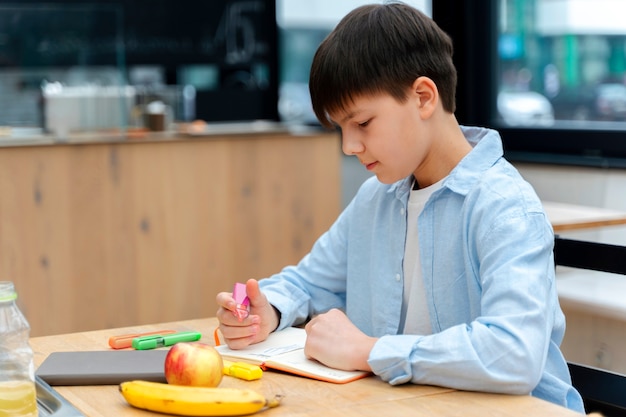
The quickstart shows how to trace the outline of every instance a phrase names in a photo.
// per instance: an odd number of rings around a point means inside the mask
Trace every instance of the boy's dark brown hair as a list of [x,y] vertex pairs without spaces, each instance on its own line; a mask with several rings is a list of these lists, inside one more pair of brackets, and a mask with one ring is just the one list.
[[413,7],[399,2],[361,6],[346,15],[319,46],[313,60],[310,73],[309,87],[314,112],[321,123],[328,128],[334,125],[327,115],[343,109],[355,98],[361,95],[387,93],[400,102],[406,101],[408,89],[419,76],[429,77],[437,86],[444,110],[453,113],[455,109],[455,97],[457,74],[452,60],[453,48],[451,38],[438,27],[434,21]]

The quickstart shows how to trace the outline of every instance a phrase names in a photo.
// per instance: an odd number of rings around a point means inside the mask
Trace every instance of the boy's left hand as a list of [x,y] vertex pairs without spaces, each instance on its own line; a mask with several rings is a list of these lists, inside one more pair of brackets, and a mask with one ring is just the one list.
[[326,313],[316,316],[306,324],[307,339],[304,350],[307,357],[317,360],[329,367],[345,370],[357,370],[372,371],[367,361],[371,350],[378,338],[367,336],[354,325],[343,312],[337,309],[332,309]]

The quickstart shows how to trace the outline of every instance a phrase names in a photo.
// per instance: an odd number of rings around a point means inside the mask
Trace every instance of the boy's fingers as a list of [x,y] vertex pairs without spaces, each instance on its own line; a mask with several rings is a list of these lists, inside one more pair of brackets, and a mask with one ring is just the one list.
[[232,299],[232,294],[227,292],[220,292],[216,297],[216,301],[217,305],[227,310],[231,310],[231,311],[236,308],[236,304],[233,298]]
[[259,288],[258,281],[254,279],[249,279],[246,283],[246,292],[251,304],[259,304],[263,295]]

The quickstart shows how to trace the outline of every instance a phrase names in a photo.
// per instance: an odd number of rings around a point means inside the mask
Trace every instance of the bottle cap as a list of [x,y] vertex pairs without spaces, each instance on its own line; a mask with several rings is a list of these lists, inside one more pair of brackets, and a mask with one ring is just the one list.
[[17,299],[17,294],[14,288],[14,286],[12,282],[8,281],[0,281],[0,302],[12,301],[16,299]]

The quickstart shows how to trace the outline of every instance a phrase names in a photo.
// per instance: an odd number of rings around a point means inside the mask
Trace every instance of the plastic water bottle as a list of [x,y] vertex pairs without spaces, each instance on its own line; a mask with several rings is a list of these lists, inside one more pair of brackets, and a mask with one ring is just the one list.
[[13,283],[8,281],[0,281],[0,417],[37,417],[38,413],[34,377],[33,353],[29,343],[29,337],[30,327],[26,319],[16,304],[17,295]]

